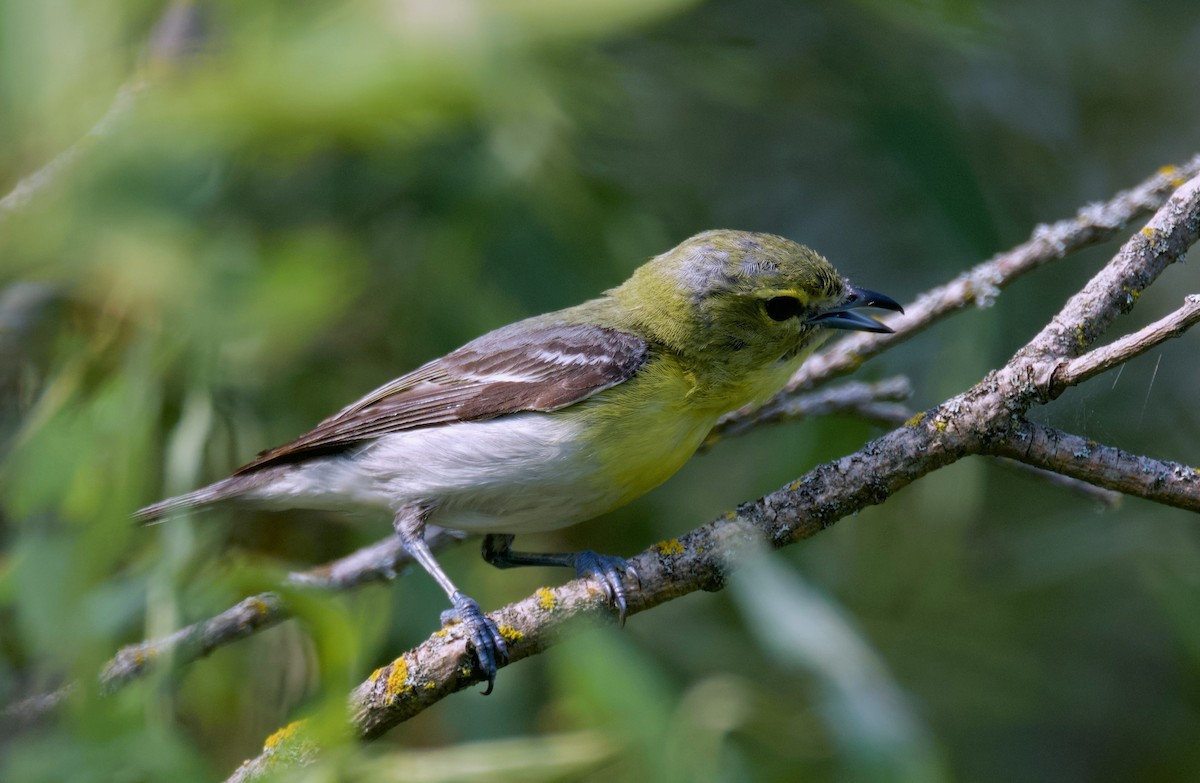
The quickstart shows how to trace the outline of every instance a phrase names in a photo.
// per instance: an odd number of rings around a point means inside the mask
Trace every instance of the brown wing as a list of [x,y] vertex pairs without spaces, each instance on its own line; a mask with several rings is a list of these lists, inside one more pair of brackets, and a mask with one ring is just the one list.
[[264,452],[234,473],[240,475],[271,465],[342,451],[366,440],[409,429],[462,421],[485,419],[521,411],[551,411],[565,407],[631,378],[649,358],[649,347],[640,337],[619,330],[578,324],[520,322],[490,333],[385,385],[316,426],[313,430],[289,443]]

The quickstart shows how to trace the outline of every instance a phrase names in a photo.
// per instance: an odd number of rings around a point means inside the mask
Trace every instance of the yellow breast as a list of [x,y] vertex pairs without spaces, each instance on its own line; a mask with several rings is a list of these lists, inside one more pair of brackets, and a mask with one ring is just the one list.
[[632,380],[604,392],[574,407],[571,412],[581,417],[586,443],[600,465],[596,478],[610,502],[607,508],[615,508],[653,489],[679,470],[695,452],[721,414],[731,407],[698,398],[696,380],[673,358],[656,358]]
[[779,390],[812,350],[813,345],[791,359],[745,373],[735,378],[723,377],[719,384],[698,377],[675,356],[660,354],[630,380],[570,408],[571,413],[580,417],[587,445],[598,463],[597,486],[611,503],[597,513],[622,505],[658,486],[676,472],[693,455],[722,414],[752,402],[763,402]]

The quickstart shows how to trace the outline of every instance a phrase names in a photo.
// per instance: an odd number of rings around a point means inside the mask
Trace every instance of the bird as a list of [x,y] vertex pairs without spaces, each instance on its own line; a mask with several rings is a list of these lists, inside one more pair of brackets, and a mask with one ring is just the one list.
[[482,557],[493,566],[565,566],[599,582],[622,623],[628,606],[624,578],[638,578],[624,558],[592,552],[541,553],[512,550],[515,535],[557,529],[591,519],[635,499],[668,479],[693,455],[722,414],[773,397],[833,329],[888,333],[891,328],[858,310],[865,307],[904,312],[895,299],[851,284],[826,259],[808,247],[774,234],[712,229],[689,238],[638,267],[627,281],[584,303],[498,328],[377,388],[288,443],[264,451],[223,480],[135,511],[135,518],[149,524],[186,511],[232,502],[273,509],[302,508],[387,513],[404,548],[445,591],[491,693],[498,668],[508,662],[507,644],[496,623],[445,574],[424,538],[428,526],[483,536]]

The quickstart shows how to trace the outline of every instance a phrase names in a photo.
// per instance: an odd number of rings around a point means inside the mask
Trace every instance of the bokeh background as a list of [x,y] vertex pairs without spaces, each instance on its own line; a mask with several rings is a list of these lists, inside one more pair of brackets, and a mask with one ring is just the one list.
[[[1200,148],[1200,10],[1193,0],[973,1],[399,0],[175,3],[146,0],[0,0],[0,193],[74,144],[80,155],[26,205],[0,216],[0,704],[94,674],[118,646],[209,616],[293,569],[322,563],[386,534],[387,522],[313,514],[216,513],[147,530],[129,524],[131,509],[222,476],[260,449],[287,440],[378,384],[493,327],[593,296],[684,237],[712,226],[772,231],[813,245],[859,282],[904,300]],[[980,459],[943,470],[803,544],[766,558],[723,593],[690,596],[633,619],[623,631],[595,630],[501,672],[494,695],[458,694],[367,747],[334,738],[312,780],[951,781],[1200,780],[1200,532],[1194,515],[1130,499],[1114,511]],[[419,572],[390,586],[297,600],[299,619],[103,698],[77,692],[49,722],[0,736],[2,781],[210,780],[224,778],[276,728],[301,715],[337,726],[348,688],[435,629],[445,597]],[[880,431],[849,418],[777,425],[721,444],[650,495],[603,519],[523,544],[633,554],[788,482],[814,464],[849,452]],[[1200,464],[1200,362],[1196,334],[1164,346],[1036,413],[1044,421],[1136,452]],[[920,409],[968,386],[1022,344],[1115,249],[1113,242],[1016,283],[990,309],[965,313],[863,367],[860,377],[909,376]],[[450,574],[490,609],[567,578],[557,571],[493,571],[468,544],[443,556]],[[1172,269],[1114,329],[1126,331],[1163,314],[1200,287],[1195,261]],[[124,84],[150,83],[89,137]]]

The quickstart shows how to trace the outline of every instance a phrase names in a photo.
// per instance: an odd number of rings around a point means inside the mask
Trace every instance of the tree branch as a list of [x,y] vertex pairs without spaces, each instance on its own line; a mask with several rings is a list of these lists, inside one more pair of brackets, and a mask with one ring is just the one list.
[[1166,505],[1200,513],[1200,469],[1171,461],[1154,459],[1138,455],[1073,434],[1022,419],[1018,425],[1002,436],[988,441],[989,452],[1125,494],[1139,497]]
[[907,378],[900,376],[874,383],[850,382],[828,390],[777,396],[757,409],[748,410],[744,415],[724,419],[706,438],[703,449],[707,450],[723,439],[743,434],[759,426],[810,417],[841,413],[853,415],[890,426],[903,421],[912,415],[906,406],[893,404],[909,399],[912,395],[912,386]]
[[1099,338],[1117,316],[1130,311],[1143,291],[1172,263],[1179,260],[1196,241],[1200,233],[1199,178],[1193,178],[1182,185],[1142,229],[1123,245],[1111,262],[1085,285],[1020,353],[1034,360],[1078,356]]
[[1050,395],[1056,399],[1068,387],[1077,385],[1128,361],[1169,339],[1180,336],[1200,320],[1200,294],[1186,296],[1184,305],[1167,316],[1134,333],[1123,337],[1106,346],[1093,350],[1055,368],[1050,379]]
[[119,88],[111,104],[105,113],[82,138],[58,154],[38,170],[21,179],[7,195],[0,199],[0,225],[14,213],[24,208],[35,198],[74,168],[97,141],[106,135],[131,111],[138,97],[148,85],[142,79],[134,79]]
[[[722,438],[739,435],[756,426],[820,415],[848,414],[882,426],[893,427],[909,421],[917,414],[904,404],[885,401],[891,399],[904,399],[912,394],[908,378],[897,377],[874,384],[853,382],[828,389],[778,397],[745,417],[732,420],[722,433],[712,433],[702,447],[706,451]],[[995,456],[994,461],[1022,474],[1080,494],[1110,508],[1118,505],[1121,494],[1093,484],[1005,457]]]
[[187,0],[173,0],[164,10],[150,35],[146,46],[147,66],[119,88],[104,115],[76,142],[55,156],[39,169],[21,179],[0,201],[0,225],[70,173],[99,141],[110,133],[130,113],[141,96],[151,84],[148,72],[169,66],[196,52],[204,36],[203,10],[198,3]]
[[[321,566],[303,572],[293,572],[287,576],[287,583],[294,586],[338,590],[348,590],[372,583],[393,581],[412,561],[412,556],[404,549],[397,536],[390,535],[348,555]],[[434,526],[427,526],[425,538],[432,551],[439,551],[461,542],[467,538],[467,534],[456,531],[450,531]]]
[[[102,668],[100,686],[110,691],[147,672],[154,663],[169,655],[177,666],[207,655],[218,648],[275,625],[291,617],[291,611],[286,602],[277,592],[265,592],[245,599],[234,606],[206,620],[191,624],[164,637],[143,641],[123,648]],[[390,536],[347,556],[310,570],[288,574],[286,582],[293,586],[306,588],[348,590],[372,583],[390,581],[413,561],[395,536]],[[464,540],[462,534],[432,527],[426,536],[432,550],[437,551]]]

